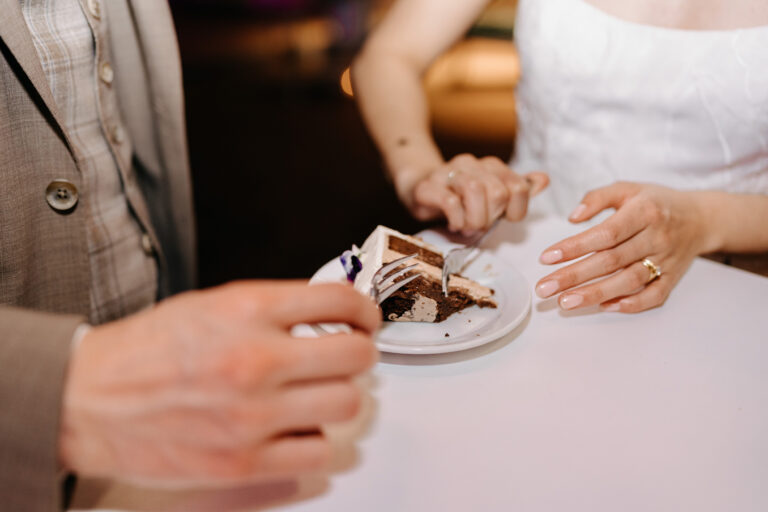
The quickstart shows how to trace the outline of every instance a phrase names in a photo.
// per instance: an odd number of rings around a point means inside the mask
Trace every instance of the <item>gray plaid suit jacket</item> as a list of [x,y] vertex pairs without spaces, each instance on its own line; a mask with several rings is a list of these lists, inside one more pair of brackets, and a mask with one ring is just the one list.
[[[89,262],[83,216],[87,209],[77,209],[64,216],[47,205],[44,192],[51,181],[63,178],[80,185],[80,171],[17,0],[0,0],[0,231],[0,497],[3,510],[57,510],[60,505],[60,469],[58,459],[58,434],[60,410],[73,331],[89,315]],[[122,115],[133,142],[137,184],[125,189],[130,201],[131,195],[142,192],[149,208],[136,214],[153,227],[160,246],[164,293],[173,293],[195,286],[195,239],[186,140],[180,62],[169,6],[163,0],[105,0],[101,5],[109,11],[116,85]]]

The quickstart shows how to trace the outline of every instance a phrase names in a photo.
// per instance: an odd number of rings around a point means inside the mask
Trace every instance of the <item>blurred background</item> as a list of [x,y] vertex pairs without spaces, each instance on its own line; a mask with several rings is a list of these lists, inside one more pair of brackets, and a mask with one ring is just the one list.
[[[414,221],[398,201],[384,174],[379,155],[366,131],[354,101],[347,68],[369,32],[385,14],[392,0],[172,0],[184,67],[190,149],[198,221],[201,283],[204,287],[239,278],[305,278],[354,243],[360,244],[378,223],[413,233],[427,226]],[[512,40],[515,0],[495,0],[456,48],[435,62],[425,78],[437,141],[447,157],[464,152],[510,158],[515,130],[513,90],[520,71]]]

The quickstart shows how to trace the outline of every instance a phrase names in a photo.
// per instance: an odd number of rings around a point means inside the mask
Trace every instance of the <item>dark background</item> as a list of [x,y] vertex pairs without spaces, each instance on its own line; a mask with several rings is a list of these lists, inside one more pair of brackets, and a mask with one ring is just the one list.
[[[364,127],[353,99],[343,93],[338,81],[367,34],[376,2],[352,1],[327,2],[262,0],[251,2],[172,1],[184,67],[188,130],[198,226],[201,285],[208,286],[239,278],[305,278],[354,243],[360,244],[379,223],[407,232],[415,232],[426,227],[412,219],[399,202],[384,173],[379,156]],[[509,158],[512,141],[505,137],[473,137],[469,135],[438,133],[438,141],[447,156],[467,151]]]

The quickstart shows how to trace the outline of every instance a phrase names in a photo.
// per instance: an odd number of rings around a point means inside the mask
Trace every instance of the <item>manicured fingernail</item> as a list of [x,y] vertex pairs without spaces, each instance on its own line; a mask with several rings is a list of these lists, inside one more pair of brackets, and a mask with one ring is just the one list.
[[601,306],[601,310],[608,312],[619,312],[621,309],[621,304],[619,303],[613,303]]
[[584,299],[583,296],[576,294],[568,294],[570,295],[565,295],[561,297],[560,302],[560,306],[564,309],[568,310],[576,307],[583,303]]
[[536,292],[539,297],[544,298],[548,297],[558,291],[559,285],[557,281],[553,280],[548,280],[539,284],[536,288]]
[[577,206],[574,211],[570,214],[569,218],[570,220],[574,220],[578,218],[584,213],[587,208],[587,206],[586,205],[582,203]]
[[548,264],[553,264],[558,262],[562,259],[563,255],[561,250],[557,249],[555,250],[550,250],[543,253],[540,258],[541,263]]

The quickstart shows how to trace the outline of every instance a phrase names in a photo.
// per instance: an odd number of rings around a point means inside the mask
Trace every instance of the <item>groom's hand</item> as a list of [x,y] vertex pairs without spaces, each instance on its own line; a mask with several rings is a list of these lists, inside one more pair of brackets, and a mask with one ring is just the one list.
[[[352,378],[371,367],[377,354],[371,337],[380,324],[380,313],[370,300],[345,285],[307,286],[303,283],[243,282],[173,297],[152,309],[120,321],[94,328],[85,336],[72,358],[64,399],[60,445],[63,466],[83,475],[165,484],[198,485],[229,485],[257,479],[286,476],[325,469],[331,457],[331,446],[318,430],[321,424],[351,419],[360,407],[361,393]],[[291,328],[298,323],[343,322],[353,326],[352,332],[307,339],[291,337]]]

